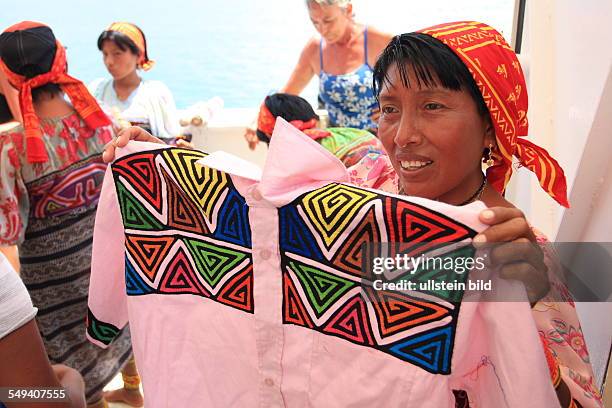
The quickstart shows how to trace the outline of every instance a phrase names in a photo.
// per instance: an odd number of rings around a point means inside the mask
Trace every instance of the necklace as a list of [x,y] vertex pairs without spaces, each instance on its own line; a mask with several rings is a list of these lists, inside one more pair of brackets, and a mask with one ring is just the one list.
[[[462,206],[468,204],[472,202],[480,199],[485,189],[487,178],[486,180],[486,175],[483,175],[483,179],[481,184],[475,193],[466,200],[457,206]],[[402,188],[400,186],[398,193],[402,195],[406,195]],[[440,201],[438,200],[436,199],[436,201]]]
[[484,190],[486,186],[486,175],[483,175],[483,179],[481,184],[476,192],[465,201],[458,205],[461,206],[468,204],[472,202],[480,199]]

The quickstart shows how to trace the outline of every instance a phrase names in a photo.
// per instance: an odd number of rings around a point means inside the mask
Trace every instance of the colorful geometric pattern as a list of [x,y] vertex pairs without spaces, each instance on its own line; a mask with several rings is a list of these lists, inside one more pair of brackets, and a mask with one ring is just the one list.
[[111,324],[105,323],[97,319],[88,307],[87,320],[87,332],[90,337],[106,345],[107,346],[119,335],[120,331],[117,327]]
[[126,251],[125,263],[126,291],[128,296],[144,296],[152,294],[201,296],[249,313],[253,313],[253,278],[251,236],[246,203],[225,173],[196,164],[206,154],[195,151],[176,148],[171,148],[126,155],[111,165],[125,233]]
[[[435,250],[447,257],[463,257],[473,255],[473,246],[443,246],[453,242],[463,242],[475,236],[476,232],[464,225],[437,212],[399,198],[343,184],[332,183],[297,198],[291,203],[279,209],[279,236],[283,282],[283,323],[301,326],[363,346],[373,348],[436,374],[450,374],[452,354],[460,302],[464,292],[422,292],[379,291],[372,288],[372,274],[363,271],[362,244],[400,242],[396,247],[391,247],[389,255],[402,254],[417,256]],[[465,279],[467,274],[457,275],[453,272],[422,268],[411,274],[396,277],[392,280],[449,280],[448,272],[453,274],[453,279]]]
[[39,219],[55,217],[71,213],[77,209],[86,208],[97,204],[106,168],[99,155],[95,155],[75,163],[68,167],[32,182],[27,185],[30,203],[30,216]]

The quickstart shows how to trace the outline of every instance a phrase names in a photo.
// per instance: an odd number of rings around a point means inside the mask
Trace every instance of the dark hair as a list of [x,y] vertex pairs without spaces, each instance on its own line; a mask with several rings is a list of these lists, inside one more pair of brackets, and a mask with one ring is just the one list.
[[44,95],[53,96],[63,93],[59,84],[53,83],[49,83],[42,86],[32,89],[32,98],[33,102],[38,102]]
[[11,121],[14,119],[6,98],[3,94],[0,94],[0,124],[6,123]]
[[108,30],[101,33],[97,41],[97,46],[100,51],[102,51],[103,43],[106,41],[111,41],[117,45],[117,47],[123,51],[129,50],[133,55],[140,56],[140,51],[136,44],[126,35],[122,33],[115,31],[108,31]]
[[[298,120],[307,121],[313,119],[319,120],[318,116],[314,111],[310,103],[300,96],[283,93],[276,93],[266,97],[264,103],[265,105],[274,117],[279,117],[279,116],[288,121]],[[257,135],[259,139],[265,142],[269,142],[269,137],[264,133],[258,129],[257,131]]]
[[413,71],[419,87],[431,87],[438,85],[454,91],[465,90],[469,92],[476,104],[480,114],[484,116],[489,114],[488,109],[480,92],[472,76],[466,66],[450,48],[440,41],[428,35],[421,33],[408,33],[395,36],[390,42],[379,57],[374,67],[373,78],[374,93],[378,96],[384,84],[389,81],[388,72],[393,63],[397,65],[402,83],[406,88],[411,86],[408,75],[409,70]]

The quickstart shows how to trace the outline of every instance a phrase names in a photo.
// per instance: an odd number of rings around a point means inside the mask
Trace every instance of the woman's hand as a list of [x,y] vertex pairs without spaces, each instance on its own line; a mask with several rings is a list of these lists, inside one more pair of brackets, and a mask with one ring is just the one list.
[[252,127],[247,127],[245,130],[244,136],[247,142],[248,142],[249,148],[251,150],[255,150],[256,147],[259,142],[259,140],[256,133],[256,129]]
[[153,136],[141,128],[136,126],[131,126],[120,131],[117,137],[110,142],[106,144],[102,157],[104,162],[111,163],[115,157],[115,149],[118,147],[125,147],[130,140],[149,142],[156,143],[165,144],[163,141]]
[[181,148],[188,149],[192,150],[195,149],[195,145],[190,141],[183,135],[180,135],[176,137],[176,146]]
[[57,364],[52,366],[53,371],[62,387],[66,390],[67,395],[70,400],[71,407],[79,407],[86,408],[85,391],[85,385],[81,374],[72,368],[61,364]]
[[499,267],[500,276],[505,279],[511,279],[521,281],[525,285],[530,302],[533,305],[548,293],[550,286],[548,278],[547,268],[544,262],[544,255],[524,215],[518,208],[492,207],[480,212],[480,221],[490,226],[474,238],[475,245],[491,244],[490,257],[490,264]]

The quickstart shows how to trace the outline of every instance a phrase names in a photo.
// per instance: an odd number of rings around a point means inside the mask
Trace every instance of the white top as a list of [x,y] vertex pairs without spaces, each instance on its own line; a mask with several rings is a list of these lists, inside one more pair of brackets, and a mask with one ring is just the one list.
[[162,138],[174,138],[179,134],[180,130],[179,122],[175,104],[172,94],[165,84],[159,81],[151,80],[142,80],[140,84],[129,96],[126,100],[119,100],[113,85],[113,78],[107,79],[97,79],[88,86],[90,91],[102,106],[109,116],[113,117],[113,111],[118,110],[122,118],[134,124],[149,128],[154,136]]
[[18,275],[4,255],[0,252],[0,340],[4,337],[25,324],[35,317],[37,309],[33,307],[30,297],[25,286]]

